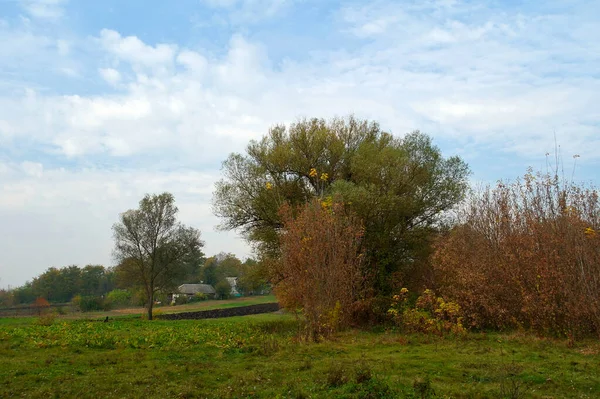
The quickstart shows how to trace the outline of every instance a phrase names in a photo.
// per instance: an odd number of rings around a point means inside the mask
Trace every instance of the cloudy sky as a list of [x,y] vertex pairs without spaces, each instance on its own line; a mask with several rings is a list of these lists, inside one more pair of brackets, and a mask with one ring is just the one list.
[[[121,211],[135,207],[144,193],[174,192],[183,222],[201,229],[208,255],[227,250],[245,258],[251,251],[235,233],[220,233],[210,204],[214,182],[219,179],[221,163],[230,152],[243,150],[248,141],[262,136],[272,124],[292,122],[300,117],[357,116],[376,120],[397,136],[417,128],[431,135],[446,155],[459,154],[472,166],[473,180],[489,182],[521,176],[527,167],[545,168],[547,151],[553,153],[556,136],[567,173],[582,181],[600,184],[600,0],[570,0],[529,1],[507,0],[473,1],[450,0],[378,1],[280,0],[100,0],[0,0],[0,287],[21,285],[51,266],[97,264],[112,265],[112,226]],[[580,155],[573,174],[574,154]]]

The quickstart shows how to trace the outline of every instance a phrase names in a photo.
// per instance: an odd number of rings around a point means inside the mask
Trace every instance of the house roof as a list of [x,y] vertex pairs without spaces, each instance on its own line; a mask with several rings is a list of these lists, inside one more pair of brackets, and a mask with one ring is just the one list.
[[179,292],[183,294],[193,295],[197,293],[210,294],[216,294],[215,288],[208,284],[183,284],[178,287]]

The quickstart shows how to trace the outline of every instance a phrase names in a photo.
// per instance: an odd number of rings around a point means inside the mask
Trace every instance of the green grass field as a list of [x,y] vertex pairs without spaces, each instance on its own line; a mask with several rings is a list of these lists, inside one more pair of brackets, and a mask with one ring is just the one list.
[[49,326],[39,325],[36,318],[0,319],[0,397],[87,398],[277,398],[429,398],[497,398],[501,397],[530,398],[600,398],[600,342],[587,340],[569,348],[566,342],[537,338],[531,335],[471,334],[463,338],[445,338],[402,334],[391,331],[347,331],[328,341],[316,344],[297,342],[298,324],[290,315],[266,314],[213,320],[143,321],[138,318],[118,318],[108,323],[85,320],[56,320]]

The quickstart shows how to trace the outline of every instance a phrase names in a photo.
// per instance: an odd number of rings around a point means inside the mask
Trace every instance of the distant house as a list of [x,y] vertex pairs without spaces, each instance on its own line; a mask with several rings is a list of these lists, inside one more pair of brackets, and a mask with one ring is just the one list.
[[172,298],[171,301],[175,301],[175,299],[181,295],[188,296],[190,298],[194,296],[199,293],[204,294],[206,297],[211,299],[215,297],[216,292],[213,286],[208,284],[183,284],[178,287],[177,292],[172,294]]
[[238,297],[242,296],[241,295],[237,289],[237,277],[226,277],[226,279],[229,284],[231,288],[231,296]]

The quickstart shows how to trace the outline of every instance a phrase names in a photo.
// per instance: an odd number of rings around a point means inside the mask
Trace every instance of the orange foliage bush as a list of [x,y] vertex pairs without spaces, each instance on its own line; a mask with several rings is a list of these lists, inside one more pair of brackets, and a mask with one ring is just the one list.
[[523,179],[510,184],[499,183],[494,189],[489,187],[474,195],[467,207],[461,212],[459,225],[439,242],[433,260],[436,282],[441,293],[458,302],[464,312],[467,326],[483,328],[529,328],[542,333],[573,337],[577,335],[593,333],[600,334],[600,236],[597,232],[600,227],[600,209],[597,190],[559,182],[558,178],[529,171]]
[[274,291],[282,306],[289,309],[301,309],[306,321],[306,339],[317,340],[339,328],[346,326],[351,322],[352,308],[359,295],[362,284],[360,245],[363,233],[362,225],[355,216],[347,214],[342,204],[326,201],[314,200],[298,210],[284,204],[280,211],[284,226],[281,236],[281,258],[272,265],[271,279],[274,284]]
[[50,308],[50,304],[48,300],[42,297],[38,297],[35,301],[33,306],[38,316],[40,315]]

